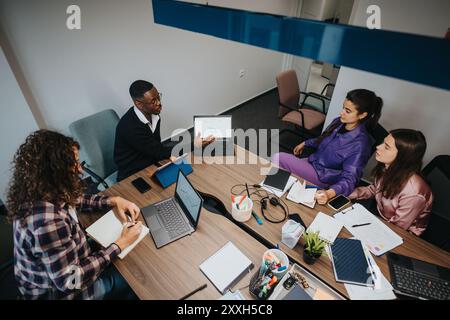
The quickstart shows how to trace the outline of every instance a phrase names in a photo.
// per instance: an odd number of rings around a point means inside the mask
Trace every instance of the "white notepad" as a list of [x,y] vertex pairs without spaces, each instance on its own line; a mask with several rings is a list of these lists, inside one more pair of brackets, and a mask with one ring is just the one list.
[[238,281],[253,265],[252,261],[243,254],[232,242],[228,242],[219,250],[200,265],[200,269],[219,291],[222,295]]
[[319,211],[315,218],[308,228],[306,232],[314,232],[319,231],[319,238],[324,240],[329,243],[333,244],[337,236],[340,232],[343,226],[342,222],[337,220],[332,217]]
[[[86,230],[90,237],[91,237],[99,243],[105,248],[115,241],[119,238],[121,234],[123,229],[123,225],[121,221],[117,218],[112,210],[111,210],[104,215],[89,227]],[[126,248],[119,254],[119,258],[122,259],[149,233],[149,229],[143,225],[139,238],[131,245]]]

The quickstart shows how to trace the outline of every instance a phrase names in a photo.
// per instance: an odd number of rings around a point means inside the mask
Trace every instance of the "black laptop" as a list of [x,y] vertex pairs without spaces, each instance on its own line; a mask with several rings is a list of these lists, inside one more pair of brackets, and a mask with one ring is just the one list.
[[450,300],[450,269],[419,260],[390,252],[387,255],[392,283],[395,293],[402,295],[419,299],[430,300]]

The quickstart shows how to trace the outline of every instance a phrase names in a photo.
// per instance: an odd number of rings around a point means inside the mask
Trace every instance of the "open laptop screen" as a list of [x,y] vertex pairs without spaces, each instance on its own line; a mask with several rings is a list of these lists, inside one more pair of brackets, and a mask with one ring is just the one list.
[[232,116],[194,116],[194,132],[196,137],[200,132],[201,138],[205,138],[211,135],[218,139],[228,139],[232,137]]
[[203,200],[201,197],[193,187],[181,170],[180,170],[178,174],[177,183],[176,185],[175,196],[179,203],[182,207],[188,218],[191,222],[195,228],[197,225],[200,212]]

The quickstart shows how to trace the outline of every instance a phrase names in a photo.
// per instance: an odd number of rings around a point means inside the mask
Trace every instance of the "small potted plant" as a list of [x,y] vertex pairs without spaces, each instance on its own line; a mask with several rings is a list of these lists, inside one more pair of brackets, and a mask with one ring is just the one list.
[[320,257],[325,249],[325,247],[327,243],[323,240],[319,238],[319,231],[315,232],[305,233],[304,240],[305,238],[305,244],[303,253],[303,257],[304,261],[308,264],[314,264],[319,257],[320,259]]

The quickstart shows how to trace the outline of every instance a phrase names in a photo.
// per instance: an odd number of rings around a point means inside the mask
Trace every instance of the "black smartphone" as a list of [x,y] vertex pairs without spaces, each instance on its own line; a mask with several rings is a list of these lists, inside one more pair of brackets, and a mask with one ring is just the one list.
[[328,202],[328,206],[337,211],[339,211],[347,205],[351,203],[351,201],[346,197],[342,195],[340,195],[332,199]]
[[151,188],[151,186],[141,177],[132,181],[133,186],[139,191],[142,193],[144,193],[150,190]]

